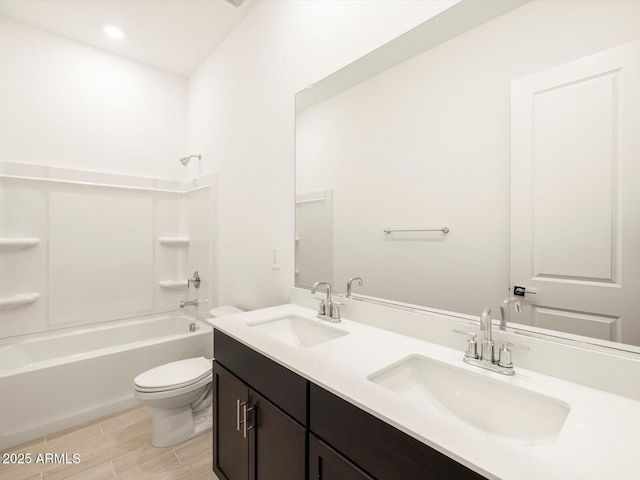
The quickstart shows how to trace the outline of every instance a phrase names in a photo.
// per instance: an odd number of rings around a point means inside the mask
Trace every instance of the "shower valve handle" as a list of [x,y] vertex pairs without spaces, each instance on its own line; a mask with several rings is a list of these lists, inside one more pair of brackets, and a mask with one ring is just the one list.
[[193,275],[193,277],[187,279],[187,284],[188,288],[191,284],[197,289],[200,287],[201,281],[198,270],[197,272],[196,270]]

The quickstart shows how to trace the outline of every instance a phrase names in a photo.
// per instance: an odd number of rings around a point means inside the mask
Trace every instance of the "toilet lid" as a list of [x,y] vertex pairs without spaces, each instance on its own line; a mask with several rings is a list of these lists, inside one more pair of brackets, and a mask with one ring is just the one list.
[[172,389],[197,382],[211,374],[212,368],[211,360],[202,357],[181,360],[165,364],[147,371],[135,377],[134,382],[136,386],[146,390],[155,389],[159,390],[164,389]]

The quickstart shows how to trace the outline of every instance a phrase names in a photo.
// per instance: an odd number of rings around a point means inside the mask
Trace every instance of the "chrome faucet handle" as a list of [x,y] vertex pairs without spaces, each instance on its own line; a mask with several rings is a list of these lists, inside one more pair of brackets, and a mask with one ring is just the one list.
[[478,357],[477,350],[476,333],[463,331],[455,329],[452,329],[453,332],[469,336],[472,337],[468,340],[466,349],[465,353],[465,357],[477,359]]
[[511,352],[510,347],[514,347],[520,349],[526,350],[530,350],[530,347],[520,344],[508,342],[502,344],[502,348],[500,349],[499,356],[498,364],[502,367],[509,368],[513,368],[513,364],[511,360]]
[[346,306],[346,305],[340,302],[332,302],[331,304],[329,313],[332,320],[339,322],[341,320],[340,309],[341,306]]
[[334,301],[333,303],[332,301],[333,311],[331,317],[336,320],[340,320],[341,318],[340,314],[341,308],[347,308],[348,305],[344,303],[336,301]]
[[318,312],[319,315],[326,315],[327,307],[326,300],[324,299],[320,299],[319,307]]

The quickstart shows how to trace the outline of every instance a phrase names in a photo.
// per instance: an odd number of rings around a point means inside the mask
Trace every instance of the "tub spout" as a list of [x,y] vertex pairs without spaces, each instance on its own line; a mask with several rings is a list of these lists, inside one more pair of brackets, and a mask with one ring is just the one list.
[[196,298],[195,300],[187,301],[181,300],[180,304],[180,308],[184,308],[186,306],[198,306],[198,301]]

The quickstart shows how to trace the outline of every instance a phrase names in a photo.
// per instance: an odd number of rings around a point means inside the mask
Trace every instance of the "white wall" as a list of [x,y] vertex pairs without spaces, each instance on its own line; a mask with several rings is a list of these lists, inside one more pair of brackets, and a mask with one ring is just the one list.
[[[457,2],[453,1],[270,1],[260,2],[190,79],[189,94],[188,150],[203,153],[203,172],[219,171],[219,303],[248,308],[259,308],[287,301],[294,278],[294,99],[295,93],[419,24]],[[271,248],[280,248],[280,270],[270,268]]]
[[0,161],[17,162],[150,177],[182,179],[187,174],[176,159],[186,154],[187,80],[182,78],[5,18],[0,16],[0,63],[2,70],[0,77]]
[[[334,278],[336,291],[344,292],[349,277],[362,276],[366,286],[357,290],[369,295],[475,315],[488,305],[496,312],[509,289],[510,184],[510,83],[517,78],[624,43],[640,37],[640,2],[560,2],[534,1],[434,48],[302,112],[296,117],[297,193],[334,188]],[[383,234],[383,227],[450,227],[451,233]]]

